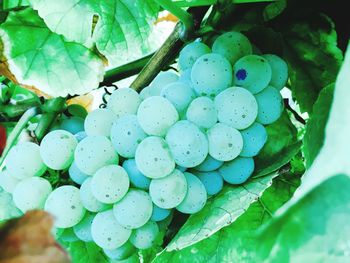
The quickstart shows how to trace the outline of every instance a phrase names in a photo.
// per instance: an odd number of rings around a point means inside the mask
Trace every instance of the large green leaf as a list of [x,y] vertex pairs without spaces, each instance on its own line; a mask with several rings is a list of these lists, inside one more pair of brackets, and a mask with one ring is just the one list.
[[320,93],[318,98],[314,105],[313,109],[313,113],[307,123],[306,130],[303,140],[304,145],[303,150],[307,167],[310,167],[312,163],[317,156],[319,152],[323,145],[325,134],[325,128],[328,118],[333,99],[334,88],[334,84],[331,84],[323,89]]
[[159,255],[154,261],[154,263],[163,262],[175,263],[176,262],[182,263],[191,262],[195,263],[210,262],[228,262],[230,263],[257,262],[254,257],[256,249],[258,246],[258,241],[255,235],[255,231],[264,223],[271,218],[271,214],[275,211],[289,199],[299,184],[299,177],[292,174],[285,174],[275,178],[273,184],[264,193],[258,202],[253,203],[242,216],[229,226],[222,229],[211,237],[191,246],[178,251],[173,251],[169,252],[165,251]]
[[240,186],[234,186],[226,185],[222,191],[216,196],[208,201],[204,208],[199,212],[192,215],[186,222],[171,242],[165,250],[169,251],[181,249],[194,244],[212,235],[224,227],[231,224],[233,222],[247,210],[251,203],[255,202],[271,184],[274,177],[277,176],[277,172],[268,176],[252,180]]
[[[348,51],[343,65],[336,82],[332,106],[326,127],[324,144],[312,165],[303,177],[303,183],[292,199],[281,208],[276,219],[267,226],[264,233],[260,256],[270,262],[285,262],[290,257],[296,258],[296,262],[306,262],[312,259],[328,262],[346,262],[344,257],[350,255],[350,249],[348,245],[350,230],[347,223],[350,217],[348,212],[350,208],[350,181],[349,177],[350,173],[349,157],[350,153],[350,111],[348,99],[350,95],[350,52]],[[320,252],[320,258],[315,254]]]
[[[111,0],[107,1],[99,0],[30,0],[34,9],[38,10],[39,14],[44,20],[49,28],[54,32],[61,34],[68,40],[84,44],[89,47],[94,43],[97,48],[113,65],[120,64],[132,59],[137,58],[151,50],[149,39],[152,24],[157,16],[159,7],[154,1],[140,0]],[[95,24],[94,19],[98,22]]]
[[72,262],[77,263],[91,263],[89,262],[107,263],[109,262],[108,257],[106,257],[102,249],[98,247],[95,243],[91,242],[85,243],[87,242],[78,241],[74,242],[73,242],[68,245],[67,249],[70,254],[72,258]]
[[50,95],[55,96],[62,96],[86,93],[97,87],[103,76],[104,70],[102,61],[97,55],[87,48],[77,43],[68,42],[61,36],[51,32],[46,26],[43,20],[37,15],[36,11],[29,9],[10,13],[5,23],[0,26],[0,34],[3,45],[3,55],[7,58],[6,62],[10,70],[21,84],[33,86]]

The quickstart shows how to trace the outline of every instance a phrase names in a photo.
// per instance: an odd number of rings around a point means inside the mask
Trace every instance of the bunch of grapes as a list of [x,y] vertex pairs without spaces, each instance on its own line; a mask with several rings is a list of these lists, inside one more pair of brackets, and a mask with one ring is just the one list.
[[[133,253],[135,249],[146,249],[152,246],[159,232],[159,227],[170,221],[173,209],[186,214],[198,213],[204,206],[208,198],[219,193],[225,182],[234,185],[244,183],[254,172],[254,158],[268,141],[265,126],[275,122],[281,115],[283,108],[282,98],[279,91],[285,86],[288,76],[287,64],[278,56],[269,54],[259,55],[253,54],[253,48],[247,37],[237,32],[229,32],[217,37],[211,49],[202,42],[193,42],[184,47],[180,53],[178,61],[180,76],[172,72],[162,72],[140,94],[129,88],[118,89],[111,96],[105,109],[97,109],[88,114],[83,124],[84,132],[72,133],[63,129],[54,130],[47,134],[39,145],[29,142],[21,143],[12,148],[6,159],[6,169],[0,174],[0,185],[5,191],[12,193],[14,204],[23,212],[33,209],[44,209],[54,215],[57,232],[69,233],[86,242],[93,241],[105,251],[106,255],[113,259],[121,259]],[[72,183],[53,189],[48,180],[41,177],[47,169],[68,171]]]

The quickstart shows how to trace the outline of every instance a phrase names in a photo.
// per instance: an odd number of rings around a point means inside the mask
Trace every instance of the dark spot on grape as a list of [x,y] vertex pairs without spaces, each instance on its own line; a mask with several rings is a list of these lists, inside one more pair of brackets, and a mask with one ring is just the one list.
[[71,209],[75,209],[76,208],[73,204],[71,207]]
[[108,241],[111,241],[111,238],[109,236]]
[[127,135],[131,135],[131,132],[129,131],[128,130]]
[[204,59],[202,60],[206,62],[209,60],[206,58]]
[[228,147],[232,147],[233,145],[234,144],[230,143],[229,142]]
[[104,195],[108,198],[109,198],[109,194]]
[[245,118],[247,116],[244,114],[243,113],[242,118]]
[[236,76],[238,80],[245,80],[247,76],[247,73],[245,69],[240,69],[236,72]]

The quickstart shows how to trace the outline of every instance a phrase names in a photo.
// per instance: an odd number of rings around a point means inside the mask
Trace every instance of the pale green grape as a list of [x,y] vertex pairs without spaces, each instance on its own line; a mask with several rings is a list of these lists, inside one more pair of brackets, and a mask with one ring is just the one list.
[[56,188],[48,197],[45,204],[45,210],[51,214],[55,219],[54,226],[61,228],[67,228],[72,227],[80,222],[84,216],[86,211],[81,202],[80,198],[79,189],[76,187],[67,185]]
[[57,170],[62,170],[68,168],[71,164],[73,162],[75,149],[78,143],[76,138],[70,133],[66,131],[62,130],[56,130],[49,133],[45,136],[41,142],[40,147],[40,154],[46,166],[52,169]]
[[178,80],[180,82],[190,85],[192,89],[191,76],[191,74],[192,68],[187,68],[189,69],[184,70],[181,74]]
[[210,98],[206,97],[198,97],[192,101],[187,110],[186,116],[188,120],[192,122],[198,126],[198,127],[207,129],[211,127],[217,122],[218,118],[217,111],[215,107],[214,103]]
[[92,192],[92,188],[93,186],[91,184],[92,180],[91,176],[84,181],[80,188],[80,197],[82,204],[86,210],[93,212],[100,212],[108,209],[110,206],[99,201],[95,197]]
[[220,168],[219,167],[219,172],[223,178],[227,183],[234,184],[241,184],[245,182],[252,174],[254,170],[254,162],[253,158],[240,157],[236,158],[236,159],[226,163]]
[[180,204],[184,199],[186,195],[187,191],[187,182],[185,177],[183,173],[176,169],[172,173],[164,178],[157,179],[153,179],[151,182],[149,192],[153,202],[160,208],[168,209],[173,208]]
[[240,156],[247,157],[251,157],[256,156],[263,147],[265,144],[267,140],[267,133],[265,127],[259,123],[253,123],[250,127],[246,129],[241,131],[241,133],[243,140],[243,148],[240,154]]
[[170,209],[166,209],[158,207],[157,205],[153,204],[153,210],[152,215],[150,220],[156,222],[161,221],[168,217],[170,215],[171,211]]
[[140,97],[142,101],[152,96],[159,96],[160,94],[161,93],[157,94],[158,91],[155,88],[151,86],[146,86],[148,87],[143,88],[140,93]]
[[114,216],[112,208],[111,210],[106,211],[98,213],[93,220],[91,227],[91,231],[92,237],[95,243],[102,248],[111,250],[116,249],[126,243],[129,238],[131,234],[131,230],[128,229],[119,224]]
[[79,132],[74,135],[78,142],[79,142],[85,138],[87,137],[87,135],[85,131],[81,131],[83,132]]
[[154,96],[146,99],[141,103],[139,108],[137,112],[137,117],[140,125],[145,132],[150,135],[164,136],[168,130],[179,118],[178,113],[175,108],[170,101],[160,96]]
[[134,158],[135,154],[138,144],[147,136],[141,127],[139,123],[136,115],[127,115],[122,117],[115,121],[110,132],[111,139],[112,143],[118,154],[126,158]]
[[211,52],[211,50],[206,44],[199,42],[193,42],[188,44],[180,51],[178,63],[179,64],[179,68],[183,71],[187,69],[192,67],[196,60],[203,55]]
[[283,104],[283,99],[279,91],[276,89],[270,86],[269,86],[261,92],[255,95],[256,100],[258,105],[258,113],[256,121],[260,123],[265,125],[270,124],[278,120],[282,113],[284,105]]
[[73,230],[76,236],[81,240],[85,242],[92,242],[93,240],[91,232],[91,227],[94,217],[95,219],[95,214],[90,213],[86,213],[84,217],[77,225],[73,226]]
[[178,122],[170,128],[166,136],[166,140],[168,144],[173,157],[176,163],[177,164],[184,167],[194,167],[198,165],[204,161],[208,153],[208,142],[206,137],[204,133],[194,124],[187,120],[183,120]]
[[40,176],[46,171],[46,167],[40,155],[40,147],[36,144],[29,142],[22,142],[12,147],[7,156],[5,160],[7,169],[10,174],[14,177],[18,179],[22,179],[34,176]]
[[111,164],[117,164],[119,160],[119,157],[114,148],[110,140],[103,136],[89,136],[78,143],[74,155],[75,162],[79,170],[88,175],[93,175],[96,171],[104,166]]
[[154,79],[151,83],[150,86],[152,86],[152,92],[153,96],[159,96],[163,87],[173,82],[176,82],[178,79],[179,78],[177,74],[173,72],[169,71],[165,71],[167,72],[160,72]]
[[86,174],[85,174],[79,170],[79,169],[76,165],[74,160],[73,162],[69,168],[68,172],[70,177],[72,180],[74,182],[80,185],[90,176]]
[[130,241],[136,248],[141,249],[146,249],[151,248],[154,244],[154,242],[159,233],[159,228],[156,222],[150,221],[141,227],[133,231],[130,237]]
[[128,191],[130,183],[128,175],[125,170],[121,166],[117,165],[109,165],[101,168],[93,175],[91,183],[92,188],[92,192],[96,199],[104,203],[111,204],[116,202],[122,199]]
[[175,162],[171,154],[168,146],[165,140],[159,137],[152,136],[148,137],[141,142],[136,150],[135,159],[137,167],[144,175],[150,178],[158,178],[165,177],[173,171],[175,167]]
[[214,195],[218,193],[222,190],[223,186],[223,179],[219,172],[215,171],[207,172],[201,172],[193,171],[193,174],[197,176],[201,181],[205,187],[206,191],[208,195]]
[[147,192],[140,190],[131,189],[124,197],[123,199],[115,204],[113,208],[114,215],[118,222],[123,226],[129,229],[133,229],[141,227],[143,225],[151,218],[153,207],[151,198]]
[[179,211],[183,213],[189,214],[193,214],[198,212],[203,208],[206,203],[207,197],[207,193],[205,187],[201,181],[195,176],[191,173],[185,172],[184,174],[186,178],[187,182],[187,193],[184,199],[176,208]]
[[114,91],[109,100],[107,104],[107,108],[112,110],[117,116],[117,118],[119,118],[125,115],[130,114],[136,114],[138,108],[141,102],[141,99],[138,93],[134,90],[130,88],[122,88]]
[[191,87],[187,84],[180,82],[174,82],[167,85],[163,88],[161,92],[161,96],[162,96],[170,101],[175,107],[177,111],[181,114],[185,112],[188,106],[191,102],[196,96],[194,92]]
[[23,180],[19,182],[13,192],[13,200],[16,206],[24,213],[27,211],[35,209],[44,209],[45,202],[49,195],[52,191],[52,188],[50,184],[46,179],[39,177],[32,177]]
[[12,193],[17,185],[20,181],[20,180],[14,177],[6,170],[0,172],[0,187],[4,190],[9,193]]
[[137,167],[135,159],[128,159],[124,161],[122,166],[126,171],[129,177],[131,183],[134,187],[145,190],[148,190],[151,180],[140,172],[140,171]]
[[213,127],[209,129],[207,133],[209,145],[209,154],[217,160],[222,161],[228,161],[232,160],[237,157],[240,153],[243,147],[243,140],[241,135],[239,131],[225,124],[221,123],[216,123]]
[[231,65],[235,64],[237,60],[247,55],[252,54],[252,46],[247,37],[242,34],[238,32],[232,31],[234,32],[227,32],[219,36],[214,42],[212,47],[213,53],[217,53],[222,55],[230,61]]
[[222,92],[216,97],[214,101],[216,108],[218,112],[218,120],[222,123],[226,124],[234,128],[239,129],[244,129],[250,126],[255,120],[257,116],[258,112],[258,106],[257,102],[255,98],[250,92],[243,88],[238,87],[234,87],[226,90]]
[[66,230],[65,228],[60,236],[60,241],[66,242],[69,243],[79,241],[79,239],[75,234],[73,230],[73,228],[66,228]]
[[134,246],[128,241],[126,243],[121,246],[117,248],[112,250],[104,249],[104,253],[111,259],[116,260],[123,260],[129,258],[132,254],[136,252],[136,250]]
[[106,136],[106,137],[110,136],[110,131],[112,127],[113,122],[117,119],[117,116],[112,110],[108,109],[96,109],[88,114],[85,120],[84,125],[85,131],[88,136],[97,135]]
[[217,170],[218,168],[222,166],[223,162],[215,159],[209,155],[208,155],[204,161],[200,164],[198,166],[194,167],[195,170],[203,172],[208,172]]
[[271,80],[269,84],[278,90],[280,90],[285,87],[285,85],[288,79],[288,66],[286,62],[278,56],[277,55],[269,54],[262,55],[269,63],[271,67],[272,71],[272,75]]
[[75,135],[76,134],[80,132],[84,131],[84,119],[79,117],[73,116],[68,118],[63,119],[60,125],[59,129],[67,131]]
[[261,56],[255,55],[249,55],[240,59],[235,63],[234,68],[234,81],[235,85],[244,87],[244,88],[248,89],[251,93],[255,94],[259,92],[269,85],[268,84],[271,80],[272,72],[271,67],[267,60]]
[[198,96],[208,96],[213,98],[222,91],[227,88],[231,86],[232,82],[232,68],[230,62],[226,58],[219,54],[209,53],[211,54],[206,54],[197,59],[195,63],[192,68],[191,75],[191,79],[193,87],[196,92]]

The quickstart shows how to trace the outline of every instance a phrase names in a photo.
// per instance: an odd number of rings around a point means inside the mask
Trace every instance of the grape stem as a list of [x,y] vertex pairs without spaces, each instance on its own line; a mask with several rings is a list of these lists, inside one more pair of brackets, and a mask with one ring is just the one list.
[[39,113],[40,113],[40,108],[38,107],[35,107],[28,109],[21,117],[16,125],[8,137],[6,146],[3,151],[2,155],[0,159],[0,171],[2,167],[5,159],[9,151],[14,144],[15,144],[18,137],[22,131],[26,126],[30,119]]

